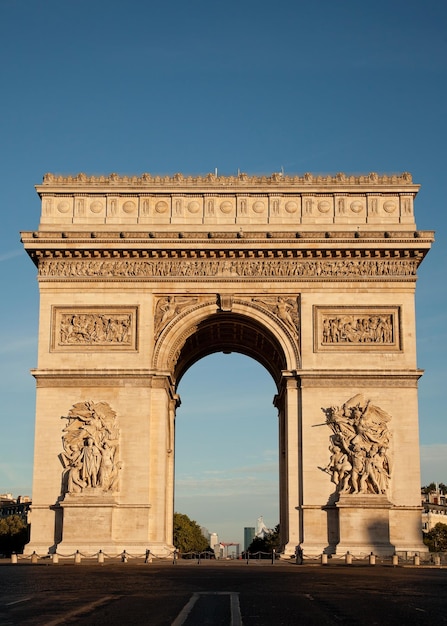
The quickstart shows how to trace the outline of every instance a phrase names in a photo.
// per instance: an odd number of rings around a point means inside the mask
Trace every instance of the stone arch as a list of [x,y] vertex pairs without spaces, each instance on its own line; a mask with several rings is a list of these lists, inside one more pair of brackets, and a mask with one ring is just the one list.
[[276,316],[255,303],[235,299],[229,312],[216,309],[216,304],[209,302],[194,306],[180,314],[163,329],[156,342],[153,363],[154,369],[161,371],[170,371],[176,386],[188,368],[203,357],[216,352],[238,352],[251,357],[263,365],[272,376],[278,388],[281,382],[282,372],[286,370],[298,370],[300,363],[298,337]]

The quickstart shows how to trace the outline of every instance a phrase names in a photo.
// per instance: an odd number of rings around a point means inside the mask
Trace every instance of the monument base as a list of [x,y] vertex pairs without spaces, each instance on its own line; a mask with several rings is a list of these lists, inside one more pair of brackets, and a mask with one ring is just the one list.
[[340,538],[335,550],[337,555],[348,552],[354,555],[363,556],[372,552],[376,555],[386,556],[394,554],[394,547],[390,541],[390,511],[393,506],[385,495],[367,494],[342,494],[336,504],[339,514],[339,528]]
[[149,516],[150,505],[120,503],[114,496],[107,496],[95,494],[80,494],[72,495],[68,494],[58,505],[63,517],[63,530],[61,540],[55,547],[55,551],[62,556],[68,556],[78,551],[87,556],[95,555],[99,550],[114,557],[124,551],[134,556],[143,555],[149,548],[154,555],[168,557],[173,551],[173,546],[165,542],[150,541]]

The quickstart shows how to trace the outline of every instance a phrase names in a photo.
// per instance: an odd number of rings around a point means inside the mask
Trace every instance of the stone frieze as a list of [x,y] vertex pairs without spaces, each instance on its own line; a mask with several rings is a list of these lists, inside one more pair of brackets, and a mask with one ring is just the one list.
[[270,260],[265,258],[252,260],[244,259],[225,260],[215,259],[178,260],[174,259],[144,260],[103,259],[93,260],[68,260],[45,259],[39,260],[39,278],[74,278],[95,279],[99,277],[120,279],[127,278],[134,280],[138,278],[163,279],[183,279],[194,278],[223,279],[227,278],[238,279],[262,279],[271,277],[289,279],[303,278],[310,279],[375,279],[410,278],[415,277],[419,261],[415,259],[340,259],[317,260],[295,259]]

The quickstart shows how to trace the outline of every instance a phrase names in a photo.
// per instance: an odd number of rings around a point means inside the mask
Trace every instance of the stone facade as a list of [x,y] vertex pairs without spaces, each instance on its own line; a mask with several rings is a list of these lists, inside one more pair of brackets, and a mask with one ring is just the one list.
[[37,267],[40,295],[38,367],[33,371],[37,386],[32,536],[28,551],[45,552],[150,551],[161,556],[172,550],[175,415],[179,404],[176,385],[193,362],[214,351],[237,351],[257,359],[271,373],[278,390],[274,400],[279,419],[280,519],[284,555],[291,555],[300,544],[306,553],[339,552],[365,553],[421,550],[417,383],[414,296],[417,268],[433,242],[433,232],[417,232],[412,205],[419,188],[408,174],[381,177],[374,173],[364,176],[305,176],[235,177],[138,176],[66,177],[47,174],[37,189],[43,205],[39,230],[21,233],[24,246]]

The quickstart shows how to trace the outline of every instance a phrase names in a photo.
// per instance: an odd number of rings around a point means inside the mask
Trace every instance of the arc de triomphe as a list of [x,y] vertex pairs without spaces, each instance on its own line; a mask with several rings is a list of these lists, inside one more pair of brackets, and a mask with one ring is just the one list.
[[45,176],[37,191],[43,203],[38,231],[21,233],[25,248],[37,267],[40,298],[38,364],[33,373],[37,383],[32,533],[28,551],[65,553],[107,551],[168,555],[172,547],[175,424],[178,381],[193,363],[212,352],[240,352],[257,360],[269,371],[277,386],[279,442],[280,523],[284,554],[291,555],[299,543],[306,553],[386,553],[422,550],[417,399],[417,379],[414,294],[418,267],[433,242],[433,233],[417,231],[412,204],[419,188],[409,174],[382,176],[373,173],[363,176],[285,176],[277,173],[267,177],[170,176]]

